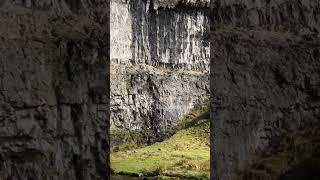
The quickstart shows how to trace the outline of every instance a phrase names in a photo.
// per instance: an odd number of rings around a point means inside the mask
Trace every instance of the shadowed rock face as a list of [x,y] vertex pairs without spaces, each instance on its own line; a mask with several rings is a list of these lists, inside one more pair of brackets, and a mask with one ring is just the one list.
[[52,179],[58,180],[62,179],[81,180],[107,179],[108,171],[108,150],[109,142],[108,138],[109,94],[108,84],[109,42],[108,22],[109,1],[56,1],[36,0],[14,1],[0,1],[0,140],[0,179],[37,179],[41,180]]
[[233,179],[238,169],[245,168],[250,162],[255,154],[268,149],[276,147],[281,138],[293,131],[319,125],[320,109],[320,55],[320,41],[318,32],[320,27],[319,19],[320,15],[320,5],[318,1],[300,1],[296,0],[288,1],[245,1],[241,3],[234,1],[217,1],[212,1],[211,11],[212,27],[211,38],[211,77],[211,100],[212,140],[211,156],[212,177],[216,179]]
[[[205,3],[186,3],[181,1],[174,6],[159,5],[159,1],[146,1],[142,0],[132,1],[127,1],[113,0],[111,4],[111,27],[112,31],[111,38],[111,119],[112,127],[124,128],[134,130],[144,130],[151,129],[155,131],[165,131],[175,127],[183,117],[195,106],[201,104],[208,99],[209,81],[209,57],[210,49],[209,44],[204,37],[208,30],[208,16],[209,9]],[[170,3],[174,1],[160,1]]]

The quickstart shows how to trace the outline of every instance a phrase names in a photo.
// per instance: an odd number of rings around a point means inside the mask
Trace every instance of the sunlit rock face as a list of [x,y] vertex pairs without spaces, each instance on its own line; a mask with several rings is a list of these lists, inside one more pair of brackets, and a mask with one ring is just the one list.
[[108,178],[108,126],[109,94],[108,89],[109,27],[109,1],[97,0],[78,1],[72,0],[0,0],[0,141],[0,179],[57,180],[99,180]]
[[180,5],[182,5],[191,6],[192,8],[201,7],[209,7],[210,0],[155,0],[153,1],[154,5],[154,8],[157,9],[160,7],[167,8],[175,8]]
[[174,127],[178,124],[182,117],[188,113],[194,106],[201,104],[208,99],[208,81],[210,47],[205,37],[208,30],[208,3],[175,3],[170,1],[166,1],[168,3],[174,3],[169,7],[164,5],[165,1],[146,1],[141,0],[133,1],[125,1],[113,0],[111,4],[111,89],[111,122],[113,127],[127,128],[133,130],[142,130],[151,129],[155,131],[165,131]]
[[227,1],[213,0],[211,8],[212,30],[210,34],[211,46],[211,108],[212,130],[211,155],[212,179],[228,180],[235,178],[237,171],[246,167],[257,153],[276,149],[282,137],[292,133],[299,129],[318,126],[320,114],[320,70],[319,26],[320,8],[319,1],[283,1],[270,0],[242,1],[231,0]]
[[176,9],[166,9],[168,8],[155,9],[154,5],[150,2],[141,1],[133,1],[125,3],[118,0],[113,0],[111,14],[111,29],[113,33],[111,35],[111,57],[114,64],[145,64],[155,66],[170,66],[183,68],[189,70],[204,71],[208,71],[209,65],[209,43],[203,38],[208,29],[208,19],[206,15],[206,9],[198,9],[194,6],[194,10],[188,7],[182,6]]

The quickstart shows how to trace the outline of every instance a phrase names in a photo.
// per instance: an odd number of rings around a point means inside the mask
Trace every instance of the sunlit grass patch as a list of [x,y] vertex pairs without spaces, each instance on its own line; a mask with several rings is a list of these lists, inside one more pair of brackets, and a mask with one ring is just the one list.
[[207,112],[199,113],[193,117],[188,119],[188,125],[181,126],[181,127],[173,136],[162,142],[160,142],[141,148],[111,153],[111,167],[115,173],[122,174],[134,174],[140,176],[158,176],[163,178],[170,177],[179,177],[182,179],[190,178],[197,179],[209,179],[210,169],[210,135],[209,116]]

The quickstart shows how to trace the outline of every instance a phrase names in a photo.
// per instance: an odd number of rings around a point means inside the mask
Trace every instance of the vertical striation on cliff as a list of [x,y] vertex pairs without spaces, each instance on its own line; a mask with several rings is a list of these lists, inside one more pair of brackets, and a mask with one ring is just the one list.
[[194,106],[202,104],[208,99],[209,69],[209,64],[210,46],[204,37],[208,30],[208,15],[209,9],[207,1],[155,1],[147,0],[127,1],[113,0],[111,3],[111,119],[112,127],[116,128],[124,128],[132,130],[153,130],[157,132],[164,131],[174,128],[179,122],[183,116],[187,114]]
[[109,59],[109,1],[99,0],[73,1],[69,0],[0,0],[0,142],[0,179],[24,179],[59,180],[63,179],[82,180],[108,179],[108,152],[109,142],[108,138],[109,94],[108,83],[109,71],[108,67]]
[[273,0],[269,1],[258,0],[254,1],[227,1],[213,0],[211,4],[211,57],[211,85],[211,117],[212,121],[211,154],[212,178],[217,179],[234,179],[238,171],[250,164],[254,156],[266,150],[276,148],[283,137],[297,130],[319,125],[320,109],[320,54],[320,41],[319,36],[320,20],[320,5],[319,1],[282,0],[278,1]]

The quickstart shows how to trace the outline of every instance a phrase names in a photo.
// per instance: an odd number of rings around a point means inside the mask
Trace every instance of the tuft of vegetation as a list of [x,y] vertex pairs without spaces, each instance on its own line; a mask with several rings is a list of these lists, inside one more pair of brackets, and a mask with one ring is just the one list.
[[208,103],[197,106],[191,110],[191,112],[182,119],[181,122],[175,129],[169,130],[166,132],[155,132],[151,130],[138,131],[134,131],[126,129],[117,128],[112,130],[111,139],[111,147],[110,151],[113,152],[124,151],[141,148],[145,147],[152,144],[156,141],[162,141],[171,137],[180,130],[185,129],[191,127],[195,124],[202,119],[209,119],[208,107]]
[[124,129],[116,129],[112,132],[111,139],[111,148],[110,150],[112,154],[112,152],[125,151],[133,149],[141,148],[147,146],[149,143],[148,139],[154,134],[151,130],[138,132],[139,131],[132,131]]
[[294,180],[309,179],[311,180],[320,179],[320,171],[319,173],[320,165],[320,128],[310,128],[290,135],[284,138],[281,143],[277,147],[277,149],[270,149],[269,152],[265,152],[256,157],[254,161],[250,166],[239,172],[238,177],[239,180],[245,179],[246,180]]
[[200,121],[204,119],[210,119],[210,116],[208,110],[209,103],[205,103],[205,104],[197,106],[191,110],[191,112],[183,118],[181,122],[176,128],[174,131],[174,132],[191,127],[195,125]]
[[210,126],[208,108],[207,106],[199,106],[192,111],[189,115],[185,117],[182,124],[175,130],[170,132],[174,135],[163,141],[155,143],[151,145],[139,148],[128,150],[119,150],[121,151],[111,153],[111,167],[115,174],[124,174],[136,176],[156,177],[159,179],[209,179],[210,169]]

